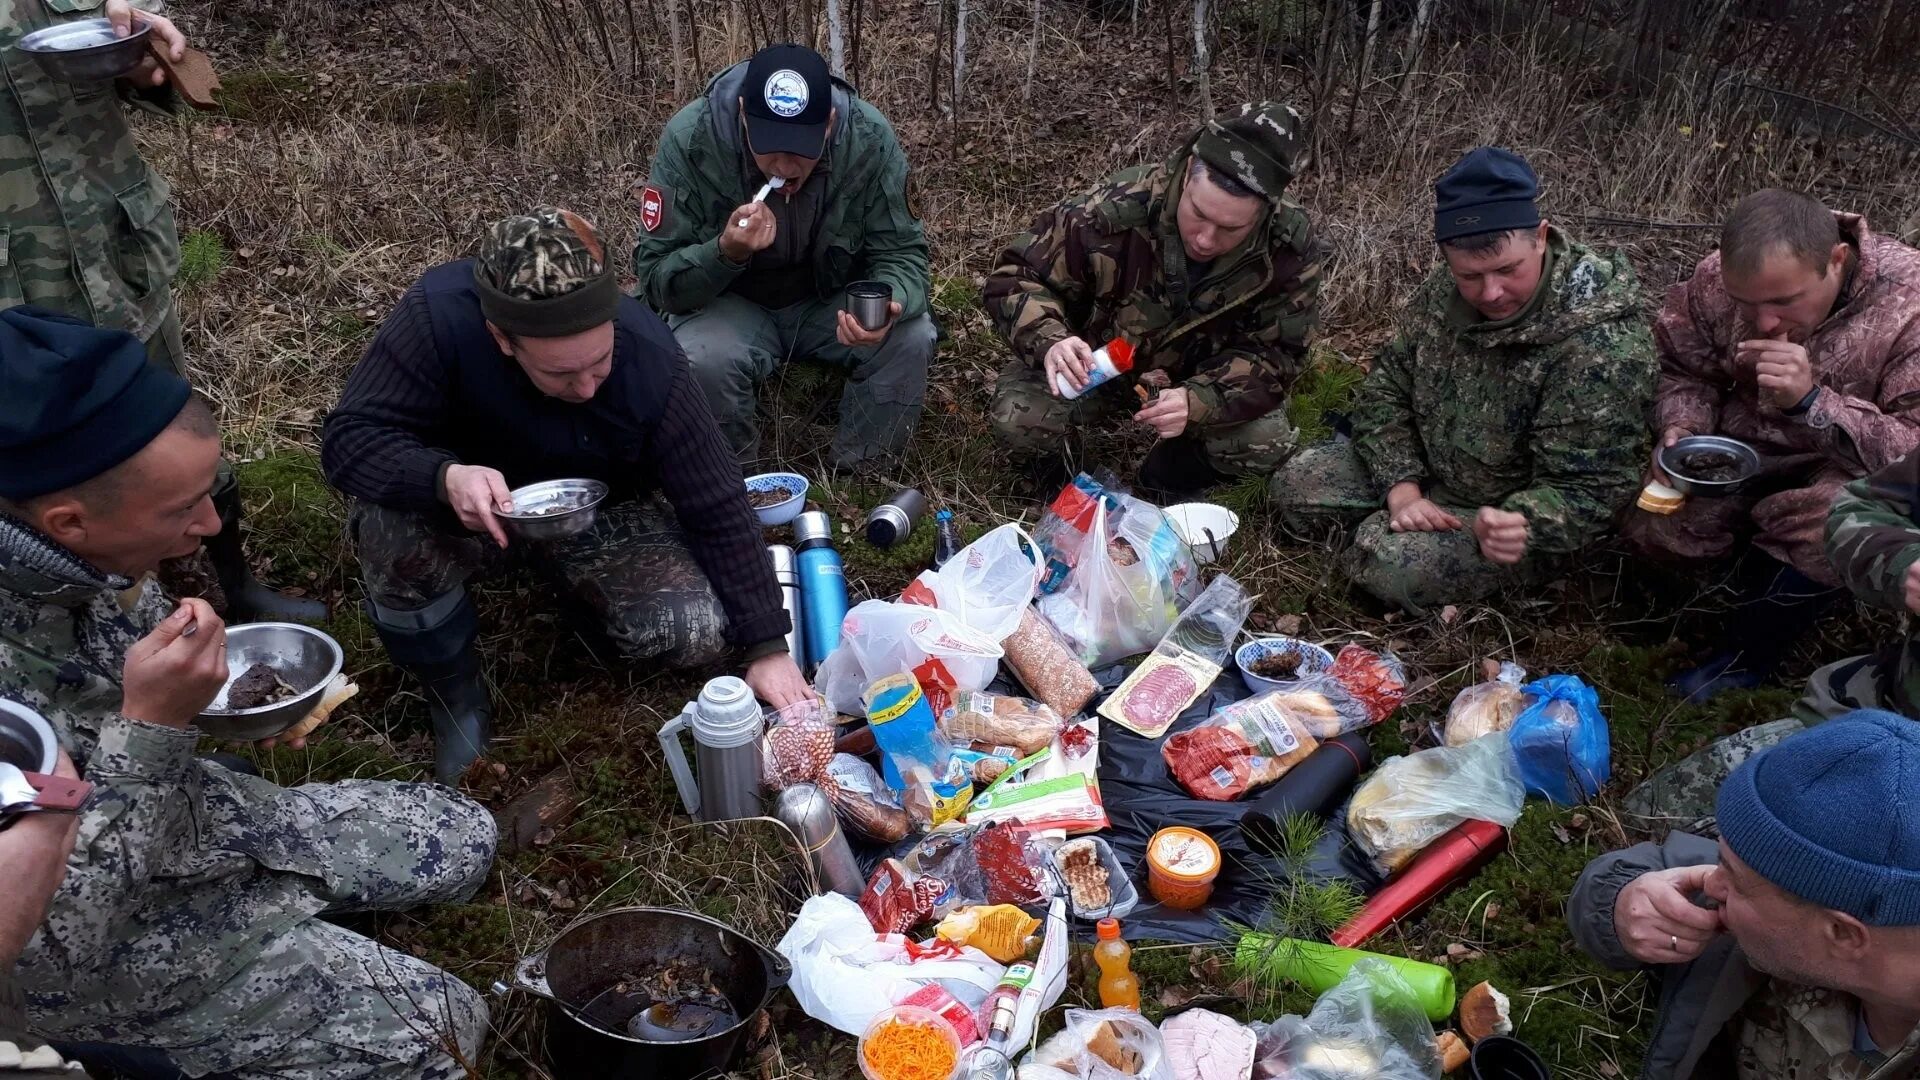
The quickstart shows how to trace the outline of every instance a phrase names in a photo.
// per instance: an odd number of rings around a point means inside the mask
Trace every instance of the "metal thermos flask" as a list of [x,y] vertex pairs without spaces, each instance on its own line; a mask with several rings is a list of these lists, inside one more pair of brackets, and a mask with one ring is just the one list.
[[[702,821],[719,821],[761,816],[763,722],[761,710],[750,688],[739,677],[721,676],[708,682],[695,702],[661,728],[658,736],[686,811]],[[695,744],[694,768],[690,768],[679,735],[690,730]]]
[[839,554],[832,546],[831,522],[824,511],[811,511],[800,514],[793,523],[805,626],[804,639],[808,667],[816,667],[840,644],[841,626],[847,613],[848,601],[844,568]]
[[878,548],[890,548],[906,539],[927,509],[927,500],[918,490],[909,488],[898,491],[885,502],[873,508],[865,520],[865,535],[868,543]]
[[793,785],[780,792],[773,815],[789,827],[807,850],[816,871],[819,887],[857,900],[863,892],[865,881],[831,803],[824,793],[814,784],[803,783]]
[[805,665],[803,614],[800,582],[795,554],[792,548],[786,545],[770,545],[767,549],[771,560],[775,577],[781,591],[783,606],[790,619],[790,629],[786,637],[789,654],[797,665]]

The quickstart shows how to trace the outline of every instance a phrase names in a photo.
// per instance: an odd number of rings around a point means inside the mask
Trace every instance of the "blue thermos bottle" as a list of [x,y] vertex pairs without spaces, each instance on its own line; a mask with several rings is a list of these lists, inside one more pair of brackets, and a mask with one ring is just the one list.
[[842,559],[832,545],[831,521],[824,511],[810,511],[799,515],[794,522],[795,544],[805,628],[804,639],[809,669],[816,667],[840,644],[842,623],[848,610],[848,596]]

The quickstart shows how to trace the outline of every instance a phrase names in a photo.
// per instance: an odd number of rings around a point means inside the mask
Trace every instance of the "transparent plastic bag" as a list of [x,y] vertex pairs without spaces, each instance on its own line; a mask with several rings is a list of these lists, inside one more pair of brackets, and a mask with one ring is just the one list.
[[1164,1076],[1164,1044],[1159,1030],[1136,1010],[1121,1008],[1098,1010],[1068,1009],[1064,1012],[1064,1028],[1031,1053],[1021,1062],[1058,1069],[1081,1080],[1158,1080]]
[[1274,692],[1272,696],[1277,704],[1286,709],[1314,737],[1323,741],[1369,726],[1372,722],[1371,713],[1366,704],[1353,696],[1342,682],[1329,673],[1323,672],[1304,676],[1289,683],[1285,689]]
[[849,754],[835,754],[830,760],[819,785],[826,794],[843,825],[851,832],[872,841],[890,845],[906,839],[912,829],[912,818],[901,804],[898,794],[887,787],[877,771],[863,759]]
[[984,688],[994,678],[1002,653],[999,643],[965,624],[960,617],[943,609],[870,599],[852,608],[842,624],[842,645],[827,657],[816,674],[816,688],[836,712],[863,715],[862,696],[873,680],[903,672],[913,673],[939,713],[955,690]]
[[976,1009],[1006,972],[1004,967],[979,950],[946,943],[921,945],[876,933],[867,914],[853,901],[832,892],[808,899],[775,949],[793,965],[789,988],[806,1015],[852,1035],[861,1034],[877,1014],[929,985],[941,986],[970,1009]]
[[1390,652],[1375,652],[1351,643],[1340,650],[1327,674],[1344,686],[1349,694],[1367,708],[1369,723],[1377,724],[1393,713],[1404,700],[1407,684],[1404,665]]
[[956,745],[989,748],[1005,747],[1017,751],[1014,757],[1024,757],[1044,749],[1052,743],[1064,725],[1061,716],[1048,706],[1036,701],[982,691],[959,691],[940,719],[940,732]]
[[1038,545],[1017,525],[1009,523],[992,530],[960,550],[942,567],[922,572],[899,597],[902,603],[935,607],[957,616],[964,624],[998,644],[1014,631],[1036,595],[1042,557]]
[[1288,1030],[1285,1051],[1291,1061],[1293,1080],[1349,1080],[1360,1075],[1375,1080],[1437,1080],[1441,1075],[1433,1030],[1414,991],[1391,966],[1375,958],[1358,961],[1342,981],[1319,998],[1304,1022],[1305,1031]]
[[1147,738],[1158,738],[1215,681],[1230,656],[1233,644],[1254,604],[1252,598],[1232,577],[1221,573],[1179,617],[1151,653],[1099,708],[1100,714]]
[[1386,761],[1361,783],[1352,797],[1347,818],[1352,836],[1385,874],[1396,873],[1438,837],[1467,820],[1485,820],[1509,827],[1519,818],[1526,794],[1513,753],[1503,732],[1479,738],[1463,747],[1436,747]]
[[1319,740],[1277,700],[1282,695],[1271,693],[1224,706],[1202,723],[1169,737],[1162,746],[1162,755],[1176,781],[1194,797],[1229,802],[1277,780],[1319,747]]
[[1523,689],[1532,700],[1516,719],[1508,733],[1520,776],[1527,790],[1565,806],[1591,799],[1610,778],[1610,730],[1594,689],[1574,675],[1551,675],[1526,685]]
[[1501,662],[1496,677],[1462,689],[1450,705],[1444,728],[1444,744],[1450,746],[1461,746],[1483,735],[1510,729],[1526,703],[1526,695],[1521,686],[1526,676],[1525,670],[1513,662]]
[[1044,563],[1037,589],[1043,595],[1054,593],[1064,587],[1078,561],[1093,523],[1096,508],[1103,502],[1117,512],[1118,503],[1104,482],[1082,472],[1065,486],[1048,507],[1032,535],[1042,553]]
[[1198,574],[1190,552],[1159,508],[1127,496],[1116,496],[1122,511],[1110,514],[1105,501],[1096,504],[1093,523],[1073,571],[1062,590],[1039,600],[1038,609],[1060,634],[1082,664],[1093,670],[1152,649],[1166,634],[1197,587]]

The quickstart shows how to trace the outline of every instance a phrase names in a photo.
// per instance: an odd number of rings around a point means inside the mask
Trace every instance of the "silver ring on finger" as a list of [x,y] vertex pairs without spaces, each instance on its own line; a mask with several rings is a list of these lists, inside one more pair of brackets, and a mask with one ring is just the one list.
[[1679,950],[1677,935],[1670,935],[1671,948],[1677,953]]

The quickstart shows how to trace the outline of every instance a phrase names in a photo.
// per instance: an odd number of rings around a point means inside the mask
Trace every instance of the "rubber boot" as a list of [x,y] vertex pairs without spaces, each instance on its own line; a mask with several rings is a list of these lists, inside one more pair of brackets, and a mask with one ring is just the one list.
[[1213,467],[1200,441],[1187,435],[1158,442],[1142,461],[1138,474],[1138,485],[1143,495],[1168,503],[1187,501],[1230,479]]
[[244,555],[241,536],[242,509],[237,484],[213,495],[222,525],[220,533],[205,538],[203,542],[227,601],[227,620],[234,624],[264,621],[323,622],[328,616],[326,605],[320,601],[288,596],[271,589],[256,580]]
[[1702,704],[1726,691],[1752,689],[1772,679],[1787,653],[1800,641],[1843,592],[1814,581],[1795,569],[1766,556],[1755,554],[1745,571],[1739,604],[1729,616],[1728,628],[1719,647],[1705,663],[1673,678],[1669,688],[1689,704]]
[[435,746],[435,780],[454,787],[472,764],[484,754],[491,737],[492,708],[476,649],[477,615],[463,588],[441,597],[420,611],[393,611],[368,601],[366,609],[393,662],[420,682],[428,703]]

